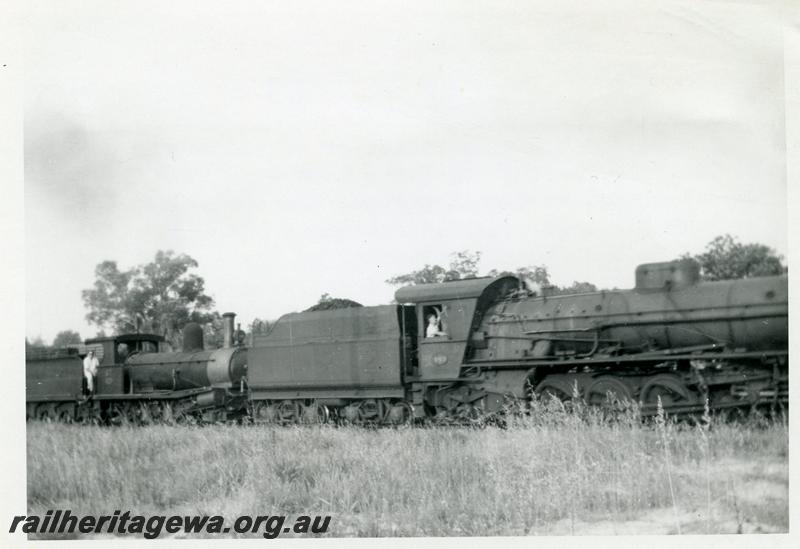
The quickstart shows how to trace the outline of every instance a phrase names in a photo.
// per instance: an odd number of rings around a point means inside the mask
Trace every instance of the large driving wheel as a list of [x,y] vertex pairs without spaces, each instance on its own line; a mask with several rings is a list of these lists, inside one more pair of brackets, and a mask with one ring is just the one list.
[[546,378],[537,385],[534,391],[539,398],[545,401],[555,399],[564,402],[571,400],[574,392],[574,387],[569,377],[557,377],[553,376]]
[[640,398],[644,406],[656,407],[660,398],[663,409],[667,409],[672,406],[694,404],[694,400],[692,393],[689,389],[681,380],[678,376],[670,374],[660,374],[649,378],[642,388]]
[[608,375],[598,377],[589,384],[586,390],[585,399],[588,404],[598,406],[608,406],[617,407],[623,402],[632,400],[632,396],[630,388],[622,381],[618,378],[613,376]]

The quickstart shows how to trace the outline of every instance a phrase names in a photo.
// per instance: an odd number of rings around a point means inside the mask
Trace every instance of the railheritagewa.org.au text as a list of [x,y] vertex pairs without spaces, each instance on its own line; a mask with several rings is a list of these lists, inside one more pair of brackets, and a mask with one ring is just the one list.
[[309,516],[301,515],[292,520],[283,515],[240,515],[230,522],[220,515],[158,515],[146,516],[115,510],[111,515],[73,515],[70,510],[49,510],[43,515],[22,515],[14,516],[8,533],[19,532],[38,535],[101,534],[140,535],[148,539],[155,539],[164,534],[258,534],[268,539],[274,539],[283,534],[306,535],[319,535],[327,533],[330,523],[331,516]]

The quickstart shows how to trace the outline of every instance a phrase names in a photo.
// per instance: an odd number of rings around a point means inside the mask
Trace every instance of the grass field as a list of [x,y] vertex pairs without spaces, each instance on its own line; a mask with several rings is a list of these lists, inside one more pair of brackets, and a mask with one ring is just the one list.
[[778,421],[751,421],[743,425],[706,419],[690,423],[656,422],[644,423],[627,413],[612,421],[584,408],[567,414],[552,403],[507,428],[414,427],[391,429],[239,426],[104,428],[30,422],[27,426],[27,471],[29,514],[67,508],[79,514],[110,514],[117,508],[143,514],[219,514],[231,519],[243,514],[331,515],[329,536],[432,536],[711,533],[788,532],[788,426]]

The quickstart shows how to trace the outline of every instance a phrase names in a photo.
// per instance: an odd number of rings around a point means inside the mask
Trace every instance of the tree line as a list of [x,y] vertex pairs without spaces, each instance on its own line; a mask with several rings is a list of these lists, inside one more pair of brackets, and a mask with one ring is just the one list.
[[[106,260],[96,266],[94,286],[82,291],[82,299],[87,311],[86,320],[98,329],[97,336],[134,332],[160,333],[175,350],[181,347],[181,331],[188,322],[196,322],[203,326],[206,346],[211,349],[221,346],[223,330],[222,315],[215,308],[214,299],[206,293],[204,280],[196,271],[199,263],[187,254],[177,254],[172,251],[158,251],[152,262],[121,271],[116,261]],[[453,253],[448,265],[426,264],[419,269],[389,278],[386,283],[393,286],[446,282],[487,276],[516,275],[544,289],[551,295],[598,291],[598,287],[591,282],[574,280],[571,284],[562,286],[553,284],[547,266],[543,264],[522,266],[513,271],[487,270],[481,275],[480,268],[481,252],[465,250]],[[680,258],[692,258],[701,265],[701,279],[711,281],[783,274],[788,271],[782,257],[766,245],[755,243],[743,244],[730,234],[715,237],[700,254],[683,254]],[[361,307],[360,303],[349,299],[333,297],[326,293],[306,311],[327,310],[348,307]],[[64,330],[57,334],[51,346],[60,347],[83,342],[80,335],[74,330]],[[272,322],[256,317],[248,326],[249,333],[267,333]],[[47,346],[40,338],[30,341],[26,337],[26,348]]]

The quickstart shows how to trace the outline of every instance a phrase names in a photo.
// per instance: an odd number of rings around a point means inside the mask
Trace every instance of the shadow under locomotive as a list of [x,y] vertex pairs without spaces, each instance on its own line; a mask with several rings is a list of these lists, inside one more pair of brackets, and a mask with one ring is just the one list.
[[[158,353],[159,336],[136,334],[86,341],[103,350],[97,393],[89,399],[82,397],[80,356],[28,360],[28,416],[38,418],[92,419],[117,423],[124,418],[140,422],[189,418],[207,421],[243,418],[261,423],[318,423],[336,420],[357,424],[398,424],[421,419],[470,421],[498,414],[537,395],[566,400],[576,396],[598,406],[615,399],[638,402],[643,415],[654,413],[658,402],[671,413],[702,412],[707,401],[712,410],[788,405],[788,285],[786,276],[700,283],[698,265],[691,260],[639,265],[635,288],[570,295],[537,295],[515,276],[484,278],[403,287],[394,294],[398,304],[289,314],[279,318],[269,333],[253,335],[247,348],[234,338],[232,313],[226,314],[225,346],[215,351],[202,351],[202,333],[197,325],[187,326],[182,353]],[[116,349],[122,342],[130,345],[130,356],[120,356]]]

